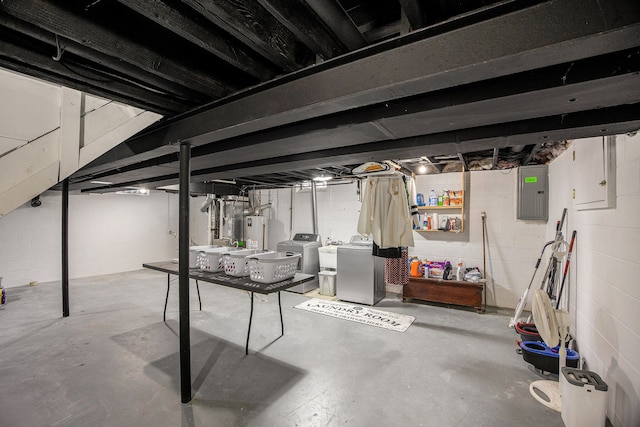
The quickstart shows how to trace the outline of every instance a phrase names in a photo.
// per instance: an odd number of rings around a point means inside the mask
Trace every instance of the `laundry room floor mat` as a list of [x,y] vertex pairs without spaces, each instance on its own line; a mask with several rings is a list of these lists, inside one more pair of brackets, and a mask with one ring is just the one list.
[[295,306],[295,308],[325,315],[345,320],[347,320],[400,332],[406,331],[416,318],[411,316],[392,313],[358,305],[334,301],[330,301],[313,298],[305,301]]

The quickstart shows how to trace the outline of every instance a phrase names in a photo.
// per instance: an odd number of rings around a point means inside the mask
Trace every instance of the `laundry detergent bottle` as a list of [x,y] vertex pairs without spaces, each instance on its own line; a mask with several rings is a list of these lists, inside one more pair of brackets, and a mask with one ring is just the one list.
[[430,192],[429,198],[428,202],[429,206],[436,206],[437,204],[437,197],[435,192],[436,191],[432,189]]

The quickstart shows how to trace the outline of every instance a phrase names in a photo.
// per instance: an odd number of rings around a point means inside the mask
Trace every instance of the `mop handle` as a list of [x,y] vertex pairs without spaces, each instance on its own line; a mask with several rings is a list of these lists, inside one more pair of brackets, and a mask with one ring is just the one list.
[[575,229],[572,234],[571,240],[569,246],[566,263],[565,262],[565,267],[561,284],[555,308],[558,309],[560,304],[561,299],[565,282],[567,276],[570,263],[571,256],[577,232]]

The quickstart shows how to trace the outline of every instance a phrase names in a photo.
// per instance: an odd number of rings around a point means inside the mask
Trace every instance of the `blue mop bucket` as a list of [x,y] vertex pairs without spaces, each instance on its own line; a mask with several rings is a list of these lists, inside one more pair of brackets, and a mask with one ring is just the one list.
[[[536,368],[542,371],[550,372],[555,374],[559,374],[559,346],[552,348],[548,347],[544,342],[532,341],[524,341],[520,343],[523,359],[527,362],[531,364]],[[566,365],[567,367],[578,368],[579,354],[575,351],[567,348]]]

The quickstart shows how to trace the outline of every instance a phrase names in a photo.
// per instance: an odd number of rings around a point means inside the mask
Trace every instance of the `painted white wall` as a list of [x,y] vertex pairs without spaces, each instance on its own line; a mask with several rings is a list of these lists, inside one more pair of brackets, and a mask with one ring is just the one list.
[[[311,194],[310,190],[298,191],[289,189],[261,190],[261,203],[272,202],[272,209],[265,210],[263,214],[269,218],[269,238],[268,243],[269,249],[275,250],[278,242],[291,239],[295,233],[313,233]],[[318,231],[324,244],[328,238],[337,241],[348,242],[353,235],[357,233],[357,223],[361,203],[359,202],[357,185],[355,181],[349,184],[331,185],[325,189],[317,189],[318,219]],[[291,209],[293,196],[293,212]]]
[[577,342],[579,354],[587,361],[587,368],[599,374],[609,386],[607,415],[615,427],[640,426],[640,321],[640,133],[632,137],[625,135],[617,136],[616,147],[616,182],[617,188],[616,207],[611,209],[577,211],[572,208],[573,169],[571,149],[558,157],[550,166],[550,205],[552,210],[559,210],[563,207],[570,208],[568,216],[569,230],[578,230],[572,261],[570,288],[570,311],[573,323],[572,330]]
[[[69,273],[71,278],[114,273],[140,269],[143,262],[168,260],[178,256],[178,195],[152,191],[149,196],[139,196],[108,194],[69,194]],[[0,219],[0,274],[3,286],[8,287],[23,285],[33,281],[42,282],[61,280],[61,192],[48,191],[41,195],[42,206],[34,208],[27,203]],[[190,198],[191,219],[190,224],[191,243],[204,244],[207,238],[206,217],[198,209],[204,198]]]
[[[425,259],[440,261],[448,260],[454,265],[461,259],[466,267],[478,267],[483,270],[483,245],[481,212],[486,212],[486,249],[487,305],[514,308],[518,299],[531,280],[536,260],[545,241],[546,221],[524,221],[516,220],[516,199],[517,169],[503,171],[473,171],[465,174],[465,209],[464,232],[459,234],[444,232],[414,233],[415,247],[409,250],[410,255]],[[431,189],[438,191],[445,189],[457,190],[461,188],[461,173],[442,174],[417,176],[416,181],[417,191],[427,196]]]
[[[535,262],[546,239],[546,222],[534,221],[517,221],[515,209],[516,169],[508,171],[485,171],[466,173],[465,220],[465,233],[414,233],[415,247],[409,249],[410,255],[432,260],[449,260],[455,263],[461,257],[466,266],[483,267],[481,212],[487,212],[487,274],[489,281],[487,288],[487,305],[513,308],[522,293],[529,283],[534,270]],[[357,232],[357,224],[361,203],[358,197],[358,189],[355,182],[347,185],[330,185],[327,189],[317,190],[318,210],[318,230],[324,243],[329,238],[346,242]],[[273,202],[273,208],[264,212],[270,219],[270,249],[274,249],[277,242],[291,238],[293,234],[301,232],[312,232],[311,195],[309,191],[293,192],[293,233],[291,233],[291,189],[262,191],[262,203]],[[460,172],[434,175],[417,176],[416,181],[417,190],[427,196],[430,189],[461,189],[462,179]]]

